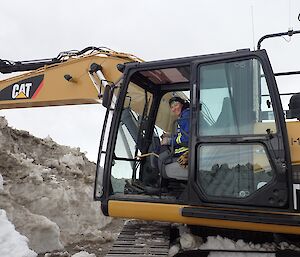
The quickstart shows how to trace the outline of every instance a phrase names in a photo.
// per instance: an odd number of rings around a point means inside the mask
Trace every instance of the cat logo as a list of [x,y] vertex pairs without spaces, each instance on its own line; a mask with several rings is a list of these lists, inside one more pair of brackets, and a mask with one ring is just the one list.
[[30,90],[32,86],[32,83],[24,83],[20,84],[14,84],[12,88],[12,99],[20,99],[29,98],[30,94]]
[[14,82],[15,83],[9,85],[1,90],[0,91],[0,101],[7,100],[11,100],[20,101],[30,99],[35,99],[39,94],[44,84],[44,75],[39,75],[37,76],[31,77],[29,78]]

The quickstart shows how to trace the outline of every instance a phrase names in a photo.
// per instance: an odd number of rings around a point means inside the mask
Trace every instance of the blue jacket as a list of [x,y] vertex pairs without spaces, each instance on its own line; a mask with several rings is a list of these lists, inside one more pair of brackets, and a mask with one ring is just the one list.
[[172,142],[171,142],[174,147],[174,155],[177,156],[181,155],[184,152],[188,150],[189,134],[189,124],[190,110],[191,109],[187,108],[183,110],[180,116],[177,120],[177,130],[175,134],[172,139]]

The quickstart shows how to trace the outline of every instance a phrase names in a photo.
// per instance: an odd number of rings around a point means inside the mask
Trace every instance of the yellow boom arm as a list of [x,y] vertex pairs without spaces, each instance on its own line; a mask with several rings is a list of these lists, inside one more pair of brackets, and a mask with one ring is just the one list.
[[109,82],[115,83],[120,79],[122,74],[117,70],[117,64],[128,62],[136,61],[140,62],[141,60],[131,54],[118,53],[111,50],[99,50],[79,55],[74,55],[68,56],[66,60],[50,65],[46,65],[41,68],[16,76],[0,81],[0,109],[4,109],[28,107],[56,106],[61,105],[80,104],[99,103],[99,96],[103,91],[103,87]]

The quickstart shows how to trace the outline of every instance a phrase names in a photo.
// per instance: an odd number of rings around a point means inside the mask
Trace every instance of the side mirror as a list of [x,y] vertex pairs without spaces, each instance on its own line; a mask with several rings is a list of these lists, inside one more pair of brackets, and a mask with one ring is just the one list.
[[106,85],[105,88],[104,93],[102,99],[102,105],[107,108],[110,108],[112,96],[112,89],[110,85]]
[[300,93],[296,93],[298,94],[295,94],[291,97],[288,106],[289,104],[289,110],[287,112],[287,117],[285,117],[289,119],[298,118],[296,119],[300,120]]

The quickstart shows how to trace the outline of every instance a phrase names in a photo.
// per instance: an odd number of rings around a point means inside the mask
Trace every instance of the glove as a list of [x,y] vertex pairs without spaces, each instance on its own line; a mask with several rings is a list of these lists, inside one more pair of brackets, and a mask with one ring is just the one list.
[[188,168],[188,151],[184,152],[177,160],[177,161],[182,168]]
[[162,141],[161,139],[161,145],[170,145],[171,143],[171,138],[169,133],[165,132],[164,132],[161,137]]

